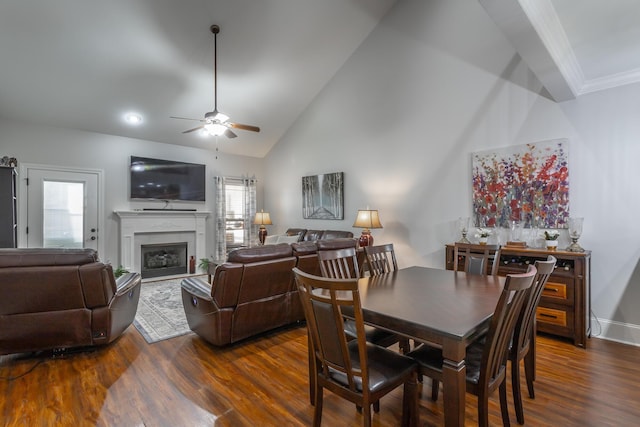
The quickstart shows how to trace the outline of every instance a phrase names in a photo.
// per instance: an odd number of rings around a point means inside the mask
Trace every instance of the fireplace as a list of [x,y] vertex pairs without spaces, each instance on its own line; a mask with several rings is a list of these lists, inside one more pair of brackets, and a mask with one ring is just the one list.
[[[188,259],[192,256],[196,259],[207,258],[206,245],[206,218],[210,212],[194,211],[167,211],[116,211],[117,215],[120,219],[120,262],[127,270],[142,273],[143,259],[141,246],[153,245],[186,244],[187,246],[184,256],[185,270],[180,275],[188,271]],[[163,273],[167,275],[175,275],[171,273]]]
[[141,275],[143,279],[163,276],[187,274],[187,250],[188,246],[187,242],[181,242],[179,243],[173,243],[149,244],[141,245]]

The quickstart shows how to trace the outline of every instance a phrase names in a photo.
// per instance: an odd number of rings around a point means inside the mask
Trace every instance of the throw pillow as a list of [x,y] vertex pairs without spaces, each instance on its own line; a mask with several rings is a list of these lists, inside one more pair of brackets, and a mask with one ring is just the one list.
[[298,241],[298,235],[293,236],[281,235],[279,235],[277,241],[279,243],[287,243],[289,244],[294,243]]
[[265,239],[264,245],[270,245],[277,244],[278,242],[279,235],[267,235]]

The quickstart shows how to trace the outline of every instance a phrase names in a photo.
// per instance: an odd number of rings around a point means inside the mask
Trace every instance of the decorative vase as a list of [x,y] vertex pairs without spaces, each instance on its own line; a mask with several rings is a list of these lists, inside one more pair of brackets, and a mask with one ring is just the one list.
[[479,244],[482,245],[486,245],[488,241],[488,237],[479,237]]
[[196,268],[196,261],[194,257],[195,256],[191,256],[189,262],[189,274],[195,274]]
[[546,245],[547,249],[551,251],[555,251],[556,250],[558,245],[558,241],[556,240],[546,240]]

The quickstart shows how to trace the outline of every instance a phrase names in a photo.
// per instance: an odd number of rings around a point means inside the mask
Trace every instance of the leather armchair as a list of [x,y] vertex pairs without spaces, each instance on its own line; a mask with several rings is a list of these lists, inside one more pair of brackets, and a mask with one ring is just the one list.
[[304,319],[304,315],[294,282],[292,270],[296,264],[290,244],[276,244],[235,250],[230,252],[227,262],[216,267],[211,285],[197,278],[183,279],[182,284],[183,305],[190,329],[211,344],[222,346]]
[[129,273],[115,280],[111,265],[100,262],[96,251],[89,249],[0,249],[0,354],[4,354],[109,344],[121,335],[134,319],[139,299],[141,279],[138,273]]

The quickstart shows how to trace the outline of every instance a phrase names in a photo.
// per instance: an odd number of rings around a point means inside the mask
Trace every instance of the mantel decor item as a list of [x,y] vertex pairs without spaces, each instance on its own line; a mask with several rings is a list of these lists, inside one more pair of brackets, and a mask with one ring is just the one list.
[[469,229],[470,218],[468,217],[459,217],[457,224],[458,224],[458,231],[461,233],[462,237],[458,242],[459,243],[463,243],[468,244],[472,243],[466,237],[468,233]]
[[263,245],[265,241],[267,235],[267,231],[265,225],[272,225],[272,222],[270,218],[270,214],[262,210],[256,213],[253,224],[259,225],[259,234],[258,234],[261,245]]
[[367,210],[358,210],[357,216],[355,221],[353,227],[363,228],[362,234],[359,239],[359,243],[360,247],[369,246],[373,246],[374,239],[370,232],[370,229],[374,228],[383,228],[381,223],[379,219],[379,215],[377,210],[365,209]]
[[344,219],[343,197],[343,172],[332,173],[302,177],[302,199],[303,219],[309,219],[341,220]]
[[577,242],[580,237],[582,233],[583,225],[584,218],[580,217],[569,217],[569,229],[568,227],[569,235],[570,239],[571,237],[572,242],[566,250],[570,252],[583,252],[585,251]]

